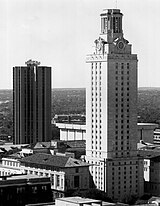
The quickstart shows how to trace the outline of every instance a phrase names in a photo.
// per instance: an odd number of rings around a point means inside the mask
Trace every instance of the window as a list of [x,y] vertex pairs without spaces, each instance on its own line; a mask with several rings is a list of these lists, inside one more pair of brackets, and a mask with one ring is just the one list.
[[79,176],[74,176],[74,186],[75,188],[79,187]]
[[121,63],[121,69],[124,69],[124,63]]
[[37,193],[37,187],[35,186],[36,187],[32,187],[32,193],[35,193],[33,194]]
[[60,185],[60,177],[61,176],[57,175],[57,187],[61,186]]

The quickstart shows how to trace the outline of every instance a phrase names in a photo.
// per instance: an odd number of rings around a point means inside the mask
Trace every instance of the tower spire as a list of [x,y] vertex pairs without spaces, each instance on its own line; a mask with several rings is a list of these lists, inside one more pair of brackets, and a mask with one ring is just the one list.
[[118,2],[119,1],[115,0],[115,7],[117,10],[117,6]]

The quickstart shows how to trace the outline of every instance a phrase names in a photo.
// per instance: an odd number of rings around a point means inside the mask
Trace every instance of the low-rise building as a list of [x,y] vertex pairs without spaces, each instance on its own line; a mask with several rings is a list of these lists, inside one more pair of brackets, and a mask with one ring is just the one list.
[[64,156],[53,155],[41,153],[38,153],[21,159],[21,167],[22,171],[28,174],[34,174],[40,176],[45,176],[50,177],[51,181],[51,189],[52,187],[54,197],[63,197],[67,193],[73,192],[73,191],[78,189],[81,190],[85,190],[89,188],[90,186],[90,182],[89,164],[86,163],[76,159],[70,157]]
[[[73,123],[66,122],[68,123],[59,122],[54,124],[60,129],[60,140],[66,141],[73,140],[86,140],[86,125],[84,122],[80,124],[76,123],[76,125],[73,121]],[[138,130],[138,139],[146,142],[153,143],[154,131],[158,126],[157,124],[151,123],[139,123],[137,124]],[[159,133],[159,141],[160,139],[160,131]]]
[[153,140],[154,144],[159,144],[160,146],[160,129],[156,129],[154,132],[154,135]]
[[72,154],[74,158],[79,159],[80,159],[82,155],[85,155],[86,151],[86,141],[84,140],[71,140],[65,141],[59,140],[61,141],[57,140],[51,140],[51,145],[50,150],[51,154],[63,153],[68,154]]
[[16,153],[16,154],[5,157],[2,158],[0,166],[0,176],[5,176],[13,174],[21,174],[23,173],[20,167],[20,159],[21,159],[20,155]]
[[28,204],[37,203],[49,202],[53,201],[51,189],[50,179],[46,177],[40,177],[33,175],[19,175],[17,176],[4,176],[6,177],[1,176],[0,179],[0,205],[3,206],[9,206],[13,205],[20,206]]
[[[87,205],[94,206],[92,205],[97,206],[102,206],[102,202],[101,200],[97,200],[88,198],[84,198],[76,196],[74,197],[59,198],[55,200],[55,205],[58,206],[69,206],[67,205],[72,206],[85,206]],[[112,206],[112,203],[111,204]]]
[[159,195],[160,193],[160,157],[160,146],[152,144],[148,144],[150,145],[146,145],[140,149],[139,150],[139,155],[143,157],[144,159],[144,181],[145,179],[144,188],[144,192],[148,194],[155,195]]
[[150,178],[148,182],[145,182],[145,192],[153,195],[157,195],[157,197],[160,193],[160,174],[159,176],[160,172],[160,154],[159,156],[151,158],[150,161],[150,168],[149,172]]
[[84,124],[80,124],[64,123],[56,123],[56,125],[60,130],[60,140],[66,141],[71,140],[86,140],[86,125]]
[[149,143],[153,143],[154,141],[153,142],[154,136],[154,131],[158,126],[158,124],[150,123],[139,123],[137,124],[138,128],[138,138],[139,140],[143,140],[145,142]]

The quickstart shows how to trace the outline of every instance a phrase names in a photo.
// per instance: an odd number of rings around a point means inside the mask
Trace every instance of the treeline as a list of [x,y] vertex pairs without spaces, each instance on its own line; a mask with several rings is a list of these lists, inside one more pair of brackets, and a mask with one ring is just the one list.
[[141,122],[159,123],[160,123],[160,88],[139,88],[138,93],[138,121]]
[[[77,89],[53,89],[52,92],[52,118],[53,118],[55,114],[85,114],[86,112],[86,107],[85,109],[86,101],[86,90],[83,88],[79,88]],[[138,121],[141,122],[160,123],[160,88],[139,88],[138,91]],[[12,90],[0,90],[0,135],[12,135],[13,131],[13,94]]]
[[77,89],[53,89],[52,92],[52,116],[53,118],[55,114],[85,114],[85,109],[86,93],[85,89],[81,88]]

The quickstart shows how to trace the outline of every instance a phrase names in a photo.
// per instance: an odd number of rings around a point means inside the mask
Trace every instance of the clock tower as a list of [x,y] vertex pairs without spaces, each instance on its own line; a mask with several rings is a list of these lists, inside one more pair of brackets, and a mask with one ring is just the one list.
[[122,14],[119,9],[106,9],[101,14],[101,31],[99,37],[94,41],[95,45],[95,51],[91,54],[87,55],[86,61],[88,68],[88,80],[86,101],[87,125],[86,152],[86,161],[91,164],[90,170],[94,183],[97,188],[106,192],[108,196],[118,201],[122,201],[128,198],[132,195],[140,196],[143,195],[143,160],[137,156],[137,141],[138,143],[137,129],[137,54],[132,54],[131,47],[132,45],[124,37],[122,27]]

